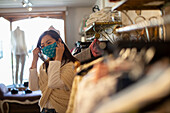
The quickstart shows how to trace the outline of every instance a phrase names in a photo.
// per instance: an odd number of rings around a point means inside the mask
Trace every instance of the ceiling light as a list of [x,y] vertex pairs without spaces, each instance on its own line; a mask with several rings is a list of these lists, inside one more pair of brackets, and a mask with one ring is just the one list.
[[28,11],[32,11],[32,6],[31,8],[32,4],[29,0],[23,0],[22,3],[22,4],[23,7],[27,7]]
[[28,11],[32,11],[32,7],[28,7]]
[[26,7],[28,5],[24,3],[23,2],[23,7]]

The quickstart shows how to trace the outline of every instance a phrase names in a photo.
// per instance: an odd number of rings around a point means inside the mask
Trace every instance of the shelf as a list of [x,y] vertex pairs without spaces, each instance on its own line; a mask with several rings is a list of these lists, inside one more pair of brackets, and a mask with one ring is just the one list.
[[92,25],[85,30],[86,35],[94,35],[95,31],[97,32],[101,30],[102,28],[102,31],[104,27],[105,28],[115,25],[122,25],[122,23],[120,22],[94,22],[93,25]]
[[155,19],[153,20],[147,20],[140,22],[136,24],[129,25],[124,27],[118,28],[116,30],[117,33],[126,32],[136,30],[147,28],[157,26],[165,25],[166,24],[170,24],[170,15],[168,15],[161,17],[157,17],[156,21]]
[[125,10],[159,10],[168,2],[170,1],[168,0],[122,0],[118,2],[117,1],[113,7],[112,5],[112,11],[115,10],[120,10],[118,11]]

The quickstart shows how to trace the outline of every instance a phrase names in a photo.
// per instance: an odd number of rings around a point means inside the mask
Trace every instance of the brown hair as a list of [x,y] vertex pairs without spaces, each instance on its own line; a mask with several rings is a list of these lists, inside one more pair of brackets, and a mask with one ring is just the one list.
[[[48,30],[50,31],[45,31],[40,37],[38,41],[37,46],[38,47],[41,49],[41,41],[44,36],[49,35],[54,39],[57,41],[59,40],[59,38],[62,40],[59,34],[55,31],[53,30]],[[64,45],[65,50],[64,51],[62,59],[62,61],[66,61],[65,62],[64,64],[71,61],[74,62],[79,60],[77,59],[73,56],[68,48],[64,42],[62,41],[62,42]],[[54,59],[51,59],[47,60],[43,63],[46,64],[46,68],[48,68],[49,62],[51,60],[52,60]]]

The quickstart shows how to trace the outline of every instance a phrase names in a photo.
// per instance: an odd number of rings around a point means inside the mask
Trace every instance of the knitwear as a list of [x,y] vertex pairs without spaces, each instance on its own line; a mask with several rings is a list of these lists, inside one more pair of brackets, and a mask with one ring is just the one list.
[[67,87],[67,89],[61,89],[57,88],[53,89],[48,87],[48,76],[45,70],[44,68],[43,70],[43,64],[40,68],[39,81],[40,90],[42,91],[42,96],[41,96],[39,104],[41,109],[45,106],[46,102],[49,100],[52,105],[57,112],[60,113],[65,113],[65,112],[67,108],[70,96],[70,93],[71,89],[75,74],[73,66],[74,66],[73,62],[70,62],[66,64],[60,68],[60,75],[61,79]]

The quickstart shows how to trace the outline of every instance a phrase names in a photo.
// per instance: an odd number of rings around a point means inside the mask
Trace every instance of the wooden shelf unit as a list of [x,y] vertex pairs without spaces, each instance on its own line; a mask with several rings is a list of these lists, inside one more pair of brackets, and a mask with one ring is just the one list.
[[120,22],[94,22],[93,25],[92,25],[85,30],[86,35],[93,35],[96,33],[94,32],[98,32],[102,29],[103,31],[104,29],[110,27],[114,25],[122,25],[122,23]]
[[118,2],[117,3],[116,1],[114,6],[112,6],[112,11],[115,10],[120,10],[118,11],[125,10],[159,10],[165,6],[168,2],[170,2],[169,0],[122,0]]

